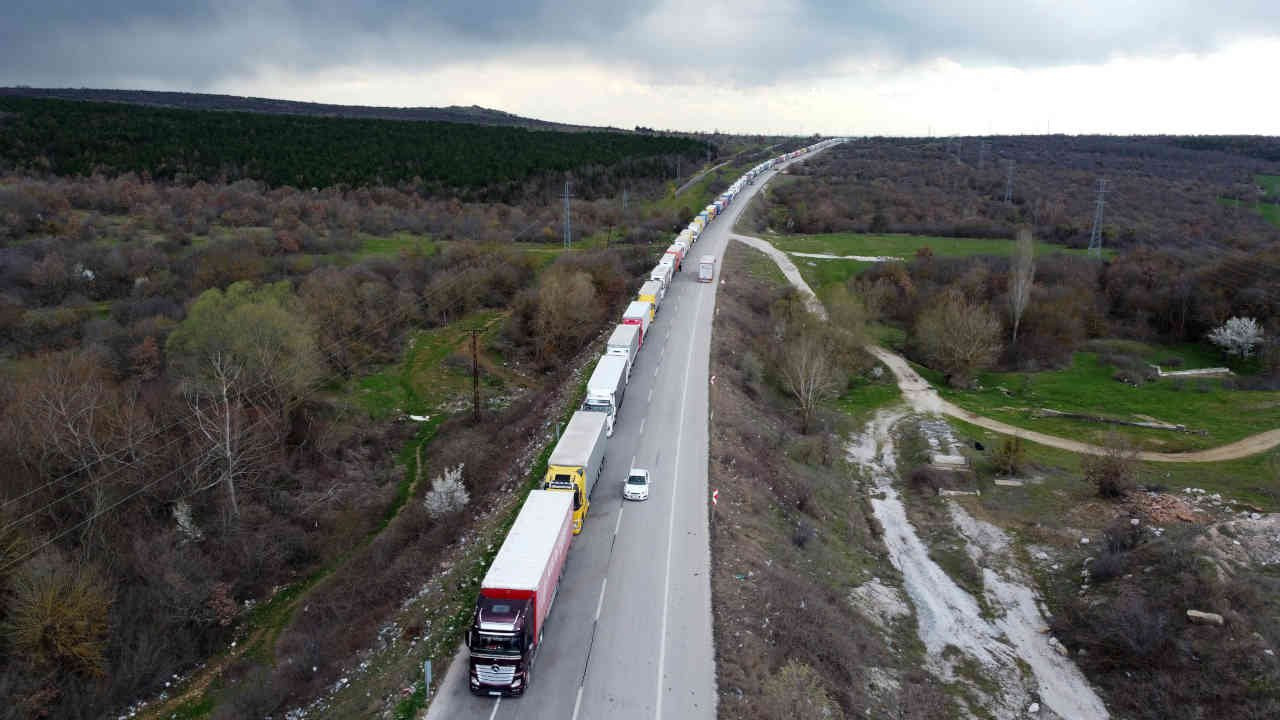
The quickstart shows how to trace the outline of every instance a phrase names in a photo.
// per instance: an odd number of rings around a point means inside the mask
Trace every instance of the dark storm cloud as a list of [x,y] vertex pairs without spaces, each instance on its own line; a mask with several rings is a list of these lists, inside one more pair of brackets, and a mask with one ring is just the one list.
[[519,0],[387,0],[356,2],[167,2],[140,0],[92,3],[19,1],[0,4],[0,83],[65,86],[139,86],[201,89],[267,66],[304,73],[351,65],[420,69],[493,59],[528,50],[634,70],[654,82],[718,79],[741,86],[823,70],[844,61],[872,61],[891,67],[946,57],[967,63],[998,63],[1026,67],[1105,60],[1109,56],[1212,49],[1239,36],[1274,36],[1280,28],[1280,1],[1224,0],[1217,2],[1097,2],[885,0],[843,3],[789,0],[688,3]]

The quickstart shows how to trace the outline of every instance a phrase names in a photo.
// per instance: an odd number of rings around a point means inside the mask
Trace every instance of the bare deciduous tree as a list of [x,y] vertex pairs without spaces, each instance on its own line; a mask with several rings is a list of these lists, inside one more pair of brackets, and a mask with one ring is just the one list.
[[1031,230],[1023,227],[1017,233],[1010,271],[1009,290],[1009,298],[1012,321],[1012,344],[1016,344],[1021,320],[1029,301],[1035,273],[1034,246]]
[[1000,337],[1001,329],[999,320],[984,304],[971,301],[956,291],[950,291],[943,294],[935,304],[921,314],[916,326],[916,340],[930,363],[945,374],[949,383],[958,387],[969,387],[978,372],[994,363],[1001,350]]
[[[93,352],[63,352],[34,359],[30,373],[24,377],[3,419],[4,429],[21,462],[41,476],[56,479],[49,485],[50,503],[46,508],[50,518],[59,523],[75,516],[91,517],[110,502],[110,487],[124,485],[149,474],[149,467],[156,461],[147,450],[154,443],[153,420],[140,405],[136,387],[114,385],[102,360]],[[86,522],[80,537],[87,539],[97,531],[94,522]]]
[[834,396],[841,386],[842,374],[828,347],[816,330],[804,329],[786,341],[779,360],[779,372],[785,389],[795,400],[801,414],[802,432],[807,433],[813,412],[822,401]]
[[544,276],[538,291],[538,314],[534,324],[540,337],[538,344],[542,358],[546,360],[577,351],[588,335],[596,328],[601,310],[594,284],[586,272],[571,270],[556,270]]
[[[207,384],[203,391],[187,393],[191,430],[206,453],[206,462],[197,462],[190,478],[190,492],[196,493],[221,485],[226,489],[228,518],[234,520],[239,518],[238,484],[251,477],[278,441],[270,416],[265,414],[251,419],[245,396],[244,368],[229,357],[227,353],[215,352],[208,358],[206,372]],[[212,478],[205,476],[205,465],[212,465]]]

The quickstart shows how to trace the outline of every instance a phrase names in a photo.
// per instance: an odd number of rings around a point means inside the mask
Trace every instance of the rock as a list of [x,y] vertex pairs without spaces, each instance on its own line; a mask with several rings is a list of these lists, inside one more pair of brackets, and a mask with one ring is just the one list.
[[1069,650],[1055,637],[1051,636],[1048,641],[1048,643],[1056,652],[1065,657],[1069,656]]
[[1038,713],[1040,709],[1040,705],[1038,703],[1034,702],[1028,706],[1027,711],[1030,714],[1034,714]]
[[1082,537],[1080,540],[1080,544],[1085,545],[1089,544],[1090,540],[1086,537]]
[[1131,518],[1130,521],[1130,525],[1133,526],[1137,526],[1140,524],[1140,520],[1137,518]]
[[1219,614],[1211,613],[1188,609],[1186,613],[1188,620],[1195,624],[1211,625],[1220,626],[1224,625],[1224,618]]

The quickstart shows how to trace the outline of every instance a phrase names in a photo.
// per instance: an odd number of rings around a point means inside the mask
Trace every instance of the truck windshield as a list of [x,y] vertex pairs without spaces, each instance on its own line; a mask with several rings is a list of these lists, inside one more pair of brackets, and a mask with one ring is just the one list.
[[584,405],[584,409],[591,411],[602,412],[608,412],[612,409],[612,405],[609,401],[600,399],[588,399]]
[[520,635],[498,635],[486,633],[474,633],[471,650],[475,652],[482,652],[500,654],[520,655],[523,649]]

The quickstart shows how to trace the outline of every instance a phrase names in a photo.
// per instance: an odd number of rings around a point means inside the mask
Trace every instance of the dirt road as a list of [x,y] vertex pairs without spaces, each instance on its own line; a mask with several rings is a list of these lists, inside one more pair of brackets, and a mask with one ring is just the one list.
[[[999,433],[1016,436],[1044,445],[1084,454],[1101,455],[1107,453],[1107,448],[1021,428],[971,412],[942,399],[934,388],[917,373],[904,358],[879,346],[868,346],[868,350],[886,365],[894,373],[904,397],[913,408],[922,411],[951,416]],[[1280,444],[1280,428],[1253,435],[1229,444],[1201,451],[1174,453],[1142,451],[1136,455],[1141,460],[1151,462],[1180,463],[1203,463],[1233,460],[1269,450]]]
[[[946,500],[955,526],[966,541],[966,549],[983,571],[983,594],[986,604],[997,611],[990,616],[983,614],[975,597],[958,585],[936,561],[910,521],[897,487],[900,483],[894,444],[894,427],[913,413],[899,406],[879,411],[860,436],[852,437],[846,448],[847,457],[868,473],[872,486],[871,508],[883,529],[883,539],[892,564],[902,573],[903,589],[915,610],[918,634],[927,651],[927,662],[933,675],[970,685],[970,695],[990,716],[1003,720],[1029,716],[1025,709],[1038,702],[1046,707],[1037,717],[1071,720],[1101,720],[1108,717],[1107,709],[1075,664],[1056,650],[1042,631],[1047,625],[1033,582],[1019,566],[1004,531],[973,517],[951,499]],[[944,453],[958,453],[958,441],[946,423],[921,424],[921,430],[933,451]],[[956,671],[967,662],[975,663],[986,682],[977,682]]]
[[[1108,451],[1104,447],[1024,429],[971,412],[941,398],[933,387],[917,373],[904,358],[880,346],[870,345],[866,348],[894,372],[903,397],[917,411],[954,417],[998,433],[1020,437],[1044,445],[1083,454],[1102,455]],[[1138,459],[1149,462],[1178,463],[1209,463],[1238,459],[1270,450],[1280,445],[1280,429],[1274,429],[1225,445],[1200,451],[1173,453],[1142,451],[1137,454]],[[825,309],[789,257],[766,240],[735,234],[733,238],[769,255],[787,278],[802,294],[810,311],[826,320]]]

